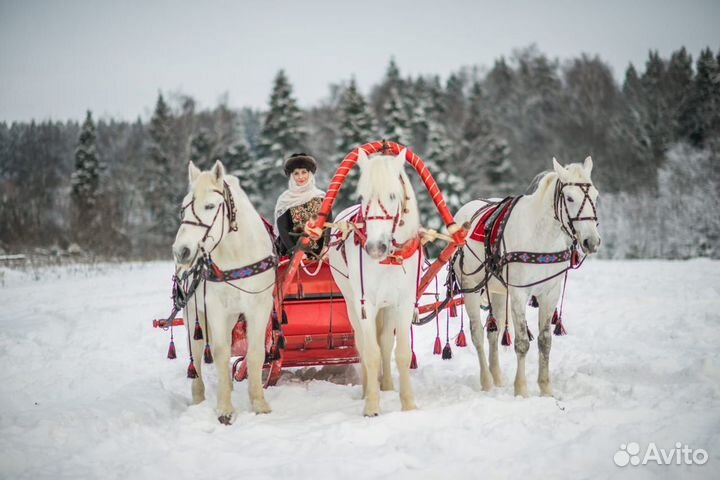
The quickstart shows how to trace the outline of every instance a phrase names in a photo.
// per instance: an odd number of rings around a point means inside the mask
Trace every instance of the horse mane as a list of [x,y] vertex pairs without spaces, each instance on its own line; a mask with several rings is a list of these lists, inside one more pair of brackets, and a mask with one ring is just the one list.
[[551,170],[547,170],[542,172],[541,172],[535,176],[525,191],[525,195],[532,195],[539,192],[542,195],[554,182],[557,178],[557,173]]
[[[376,161],[380,158],[373,158],[368,164],[367,171],[361,171],[361,179],[366,180],[358,183],[357,193],[364,197],[368,197],[373,193],[380,195],[385,195],[398,192],[398,186],[389,166],[387,161]],[[409,179],[403,168],[400,174],[404,182],[409,186]]]

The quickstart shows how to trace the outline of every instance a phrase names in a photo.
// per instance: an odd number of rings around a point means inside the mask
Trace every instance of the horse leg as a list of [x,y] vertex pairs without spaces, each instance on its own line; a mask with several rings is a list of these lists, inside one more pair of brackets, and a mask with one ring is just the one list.
[[404,306],[391,309],[391,313],[394,320],[392,324],[395,328],[396,343],[395,354],[396,364],[399,374],[400,387],[399,391],[401,403],[401,407],[403,411],[413,410],[417,408],[415,402],[410,377],[410,367],[412,352],[410,342],[410,332],[412,320],[414,313],[414,303]]
[[205,330],[205,316],[204,312],[198,312],[198,320],[203,332],[203,339],[197,340],[193,339],[195,324],[190,319],[190,312],[195,312],[194,300],[191,306],[190,302],[184,313],[184,317],[187,324],[188,333],[190,340],[191,353],[197,376],[191,381],[192,404],[199,404],[205,400],[205,388],[202,376],[202,371],[203,355],[205,340],[207,333]]
[[[218,376],[217,409],[218,418],[219,422],[228,425],[232,422],[232,417],[234,410],[231,399],[232,387],[232,381],[230,369],[231,326],[237,318],[237,314],[230,314],[222,311],[222,315],[216,313],[216,319],[211,319],[210,328],[213,359]],[[220,310],[218,306],[213,305],[216,311]]]
[[246,315],[248,344],[247,354],[248,376],[248,390],[251,407],[254,412],[259,414],[270,413],[272,409],[264,397],[262,378],[262,370],[265,359],[265,342],[267,327],[272,306],[272,300],[270,297],[266,302],[258,301],[253,309]]
[[558,295],[549,295],[551,296],[539,298],[538,330],[538,346],[539,356],[538,379],[538,384],[541,396],[554,396],[549,373],[549,360],[552,341],[551,322]]
[[480,367],[480,383],[483,391],[487,391],[492,388],[493,382],[484,350],[484,328],[481,319],[481,296],[477,293],[470,293],[465,295],[464,299],[465,303],[465,308],[470,321],[470,330],[472,341],[476,349]]
[[489,366],[495,386],[500,387],[503,385],[502,374],[499,363],[498,341],[500,333],[504,328],[506,319],[505,294],[499,294],[491,293],[492,310],[497,322],[498,331],[488,332],[487,335],[489,342]]
[[363,346],[362,358],[365,369],[365,399],[364,416],[377,416],[380,410],[379,405],[379,385],[378,376],[381,359],[381,355],[380,348],[377,342],[377,338],[375,318],[377,311],[376,306],[367,304],[365,306],[367,319],[364,321],[361,334],[363,338],[362,342]]
[[525,316],[525,309],[527,302],[527,296],[519,294],[511,297],[511,302],[512,316],[515,334],[514,345],[517,361],[516,374],[514,384],[514,391],[516,396],[528,397],[525,369],[525,363],[526,355],[529,349],[529,338],[527,332]]
[[394,390],[392,375],[391,364],[392,348],[395,341],[395,336],[394,332],[395,322],[390,321],[386,321],[385,314],[386,308],[378,311],[376,322],[378,331],[378,342],[380,346],[382,366],[381,377],[381,385],[380,387],[382,391],[390,391]]

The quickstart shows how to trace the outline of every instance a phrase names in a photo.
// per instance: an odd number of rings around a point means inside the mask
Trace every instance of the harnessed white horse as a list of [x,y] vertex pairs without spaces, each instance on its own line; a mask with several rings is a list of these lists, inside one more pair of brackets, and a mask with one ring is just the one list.
[[[503,330],[507,325],[507,309],[508,295],[515,335],[514,346],[517,357],[517,367],[514,387],[515,395],[526,397],[525,359],[531,338],[525,317],[525,309],[532,295],[539,303],[538,337],[539,353],[538,385],[543,396],[553,396],[549,372],[549,359],[552,339],[550,324],[560,296],[563,277],[569,262],[574,262],[575,246],[579,246],[586,255],[598,251],[601,240],[597,227],[597,190],[591,181],[592,159],[588,156],[583,164],[571,164],[564,168],[553,158],[554,170],[539,178],[537,189],[531,194],[508,200],[509,209],[504,218],[500,214],[487,224],[485,242],[474,240],[469,236],[466,245],[454,260],[454,272],[465,294],[464,300],[469,317],[472,337],[479,358],[481,387],[484,391],[503,384],[498,359],[498,339],[500,332],[510,338]],[[463,206],[454,218],[460,223],[469,223],[471,233],[482,219],[488,202],[476,200]],[[488,316],[489,366],[484,353],[483,325],[481,319],[481,307],[488,304],[491,310]],[[499,226],[499,238],[492,239],[495,224]],[[555,329],[562,330],[561,322]]]
[[[336,222],[346,219],[356,212],[360,215],[355,221],[363,225],[363,231],[354,231],[329,250],[329,259],[334,278],[345,298],[349,317],[355,333],[356,343],[361,359],[363,371],[364,415],[375,416],[379,414],[379,390],[393,390],[390,360],[394,337],[396,341],[395,357],[400,379],[400,395],[402,410],[416,409],[409,374],[411,358],[410,327],[414,313],[418,271],[421,253],[418,247],[419,214],[415,195],[404,169],[406,150],[402,150],[398,156],[378,154],[369,159],[364,149],[360,148],[358,162],[361,172],[357,190],[361,203],[344,211],[337,216]],[[332,239],[340,235],[337,229],[332,229]],[[381,366],[382,381],[377,381]]]
[[[252,408],[255,413],[269,413],[271,409],[264,397],[261,379],[265,350],[264,346],[266,329],[273,304],[273,289],[275,282],[275,261],[271,239],[260,217],[239,185],[237,177],[226,175],[222,162],[217,161],[211,171],[201,172],[191,161],[189,165],[189,192],[183,201],[182,222],[173,245],[173,252],[178,269],[187,269],[204,261],[201,280],[195,294],[188,301],[184,314],[190,334],[190,319],[196,317],[196,335],[191,336],[191,363],[188,374],[191,379],[196,371],[192,384],[193,403],[197,404],[205,400],[205,388],[201,374],[203,357],[212,362],[214,357],[218,374],[217,412],[219,422],[226,424],[231,423],[234,410],[231,399],[232,381],[230,371],[231,335],[234,325],[242,318],[246,323],[248,346],[247,354],[249,393]],[[212,346],[212,355],[209,354],[208,344]]]

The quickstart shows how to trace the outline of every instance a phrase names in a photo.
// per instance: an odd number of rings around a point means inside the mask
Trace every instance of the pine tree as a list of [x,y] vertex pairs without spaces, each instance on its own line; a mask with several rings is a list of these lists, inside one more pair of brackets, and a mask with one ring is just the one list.
[[510,148],[506,140],[498,136],[492,136],[487,145],[487,159],[484,166],[485,174],[488,180],[491,192],[496,195],[505,195],[511,193],[516,175],[516,172],[510,160]]
[[460,131],[465,119],[465,115],[466,101],[464,93],[465,83],[460,75],[453,73],[448,78],[445,89],[443,102],[447,115],[447,121],[450,132],[456,131]]
[[[426,165],[435,179],[445,199],[447,205],[451,212],[455,213],[468,200],[466,182],[459,174],[459,163],[456,158],[456,151],[444,125],[437,121],[431,121],[430,126],[427,154],[425,160]],[[419,203],[421,214],[421,222],[430,228],[438,229],[443,225],[435,206],[429,195],[419,195]]]
[[190,142],[190,159],[196,166],[202,170],[208,170],[213,164],[214,160],[212,156],[214,148],[214,140],[209,132],[203,128],[198,131],[192,138]]
[[370,96],[372,108],[376,116],[385,124],[384,114],[386,105],[390,99],[393,89],[401,98],[405,92],[405,83],[401,77],[400,71],[394,59],[395,58],[391,58],[382,81],[379,85],[374,88]]
[[710,140],[720,136],[720,80],[720,67],[711,50],[707,48],[701,52],[696,64],[696,73],[685,117],[685,123],[686,135],[695,146],[703,146]]
[[101,166],[96,149],[96,136],[95,125],[92,118],[92,113],[88,110],[78,141],[78,145],[75,151],[75,169],[71,179],[73,203],[78,213],[79,227],[84,228],[90,227],[97,215],[96,207],[98,200],[100,181]]
[[229,173],[237,177],[241,187],[250,199],[251,203],[256,204],[262,202],[262,189],[259,184],[259,179],[255,170],[255,163],[247,147],[242,143],[237,143],[226,151],[222,159],[224,165]]
[[171,161],[173,148],[172,119],[169,107],[160,92],[148,130],[149,140],[148,157],[145,167],[146,194],[145,199],[152,217],[150,230],[156,233],[154,241],[156,248],[166,246],[174,234],[177,226],[177,205],[183,191],[175,185]]
[[405,144],[409,138],[408,120],[403,109],[402,103],[397,91],[391,90],[389,98],[383,109],[383,124],[384,138],[389,141]]
[[[357,88],[355,80],[353,78],[341,97],[340,104],[340,111],[341,119],[339,137],[337,141],[337,162],[341,161],[353,149],[375,139],[376,126],[372,115],[364,98]],[[353,201],[352,197],[356,191],[358,176],[357,168],[355,168],[349,174],[339,194],[336,204],[341,208],[350,205]]]
[[284,71],[280,70],[275,78],[273,88],[269,102],[269,110],[265,118],[259,148],[258,169],[263,180],[262,190],[270,193],[271,199],[285,186],[286,180],[282,167],[284,162],[291,154],[303,151],[305,143],[305,132],[302,126],[303,116],[292,93],[292,87]]
[[665,87],[669,112],[672,123],[670,127],[673,143],[682,137],[685,132],[683,126],[688,105],[692,91],[693,72],[692,63],[692,59],[683,46],[680,50],[673,52],[668,64]]

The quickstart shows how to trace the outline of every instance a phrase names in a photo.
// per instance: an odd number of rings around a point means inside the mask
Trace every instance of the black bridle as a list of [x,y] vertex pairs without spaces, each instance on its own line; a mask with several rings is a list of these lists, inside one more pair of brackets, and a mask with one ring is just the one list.
[[[589,194],[592,183],[581,183],[577,182],[563,183],[559,178],[556,182],[554,196],[554,213],[555,219],[559,221],[564,232],[573,242],[577,242],[577,232],[574,226],[574,222],[587,221],[594,221],[598,225],[597,209]],[[583,193],[583,199],[575,217],[571,216],[567,204],[567,200],[563,190],[570,186],[576,186],[580,188]],[[592,210],[592,216],[580,216],[585,208],[586,203],[589,203]]]

